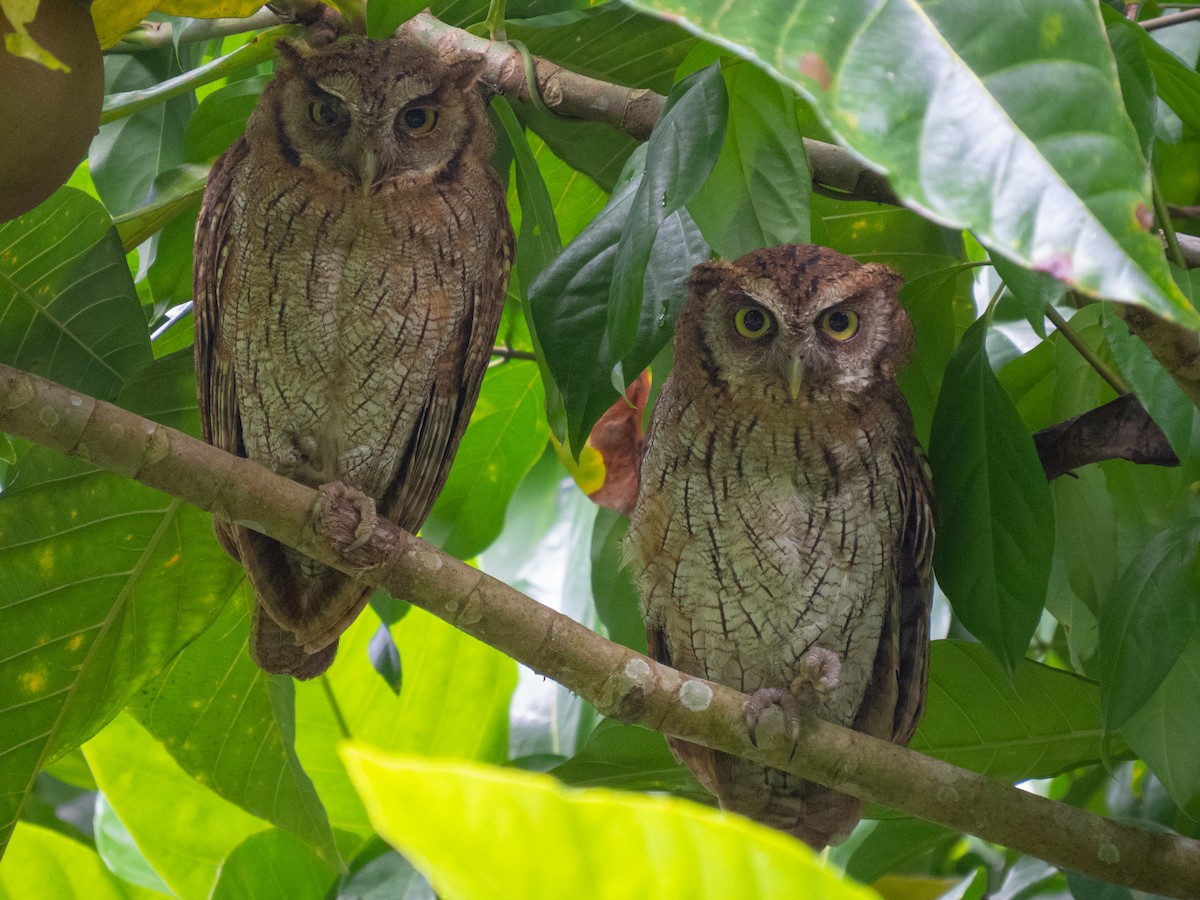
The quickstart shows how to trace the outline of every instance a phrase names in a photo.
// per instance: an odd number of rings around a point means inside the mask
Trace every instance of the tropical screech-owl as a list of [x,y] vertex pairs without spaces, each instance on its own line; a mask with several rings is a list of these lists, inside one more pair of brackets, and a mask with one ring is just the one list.
[[[652,656],[674,667],[752,694],[746,717],[752,731],[765,706],[805,707],[824,719],[902,744],[909,740],[923,711],[926,683],[933,527],[930,488],[909,411],[894,378],[912,350],[913,327],[897,299],[900,276],[880,264],[863,265],[826,247],[790,245],[755,251],[733,262],[709,262],[695,268],[674,341],[674,367],[654,408],[626,550],[641,596]],[[861,817],[862,801],[784,772],[671,738],[672,749],[723,806],[792,833],[817,848],[845,837]]]
[[[195,264],[196,371],[204,434],[207,441],[311,486],[342,482],[375,500],[380,513],[412,532],[420,527],[443,484],[475,402],[499,325],[513,244],[503,189],[488,163],[494,140],[475,83],[482,62],[475,57],[444,60],[409,41],[354,38],[317,50],[287,40],[278,43],[279,73],[263,92],[245,131],[213,167],[197,224]],[[330,666],[339,636],[359,612],[371,592],[344,575],[238,524],[220,521],[216,527],[223,546],[243,564],[258,597],[250,651],[266,671],[311,678]]]

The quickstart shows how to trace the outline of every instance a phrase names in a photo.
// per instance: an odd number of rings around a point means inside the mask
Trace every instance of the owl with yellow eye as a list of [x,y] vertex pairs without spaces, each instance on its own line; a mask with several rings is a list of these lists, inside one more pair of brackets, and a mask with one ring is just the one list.
[[[933,532],[929,482],[908,409],[894,378],[912,350],[913,328],[897,297],[901,277],[881,264],[865,265],[825,247],[790,245],[756,251],[734,261],[697,266],[676,329],[673,369],[654,409],[640,474],[640,489],[625,552],[640,593],[651,655],[663,663],[750,694],[746,717],[751,739],[768,707],[780,706],[795,738],[802,708],[824,719],[899,743],[908,743],[924,708]],[[861,800],[802,778],[684,741],[669,739],[673,750],[725,807],[791,833],[817,848],[845,838],[861,816]]]

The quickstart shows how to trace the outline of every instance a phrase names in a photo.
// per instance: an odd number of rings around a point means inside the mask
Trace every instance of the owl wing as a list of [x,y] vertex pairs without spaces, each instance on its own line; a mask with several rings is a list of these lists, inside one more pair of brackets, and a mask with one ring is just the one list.
[[460,330],[460,338],[454,352],[441,361],[396,475],[379,502],[380,513],[414,534],[420,528],[446,481],[456,452],[475,405],[499,326],[512,256],[512,231],[504,227],[498,236],[496,255],[499,278],[484,277],[472,287],[473,299]]
[[194,271],[195,369],[203,432],[206,441],[229,452],[243,455],[240,422],[235,395],[235,384],[231,348],[223,341],[220,326],[220,289],[226,261],[231,246],[230,235],[233,174],[250,150],[245,138],[239,138],[215,163],[210,173],[204,202],[197,220]]
[[908,446],[895,450],[901,481],[901,510],[904,529],[899,550],[899,661],[897,674],[898,692],[892,741],[906,745],[911,738],[924,711],[929,657],[929,620],[933,581],[934,517],[931,482],[927,461],[919,446],[913,439]]

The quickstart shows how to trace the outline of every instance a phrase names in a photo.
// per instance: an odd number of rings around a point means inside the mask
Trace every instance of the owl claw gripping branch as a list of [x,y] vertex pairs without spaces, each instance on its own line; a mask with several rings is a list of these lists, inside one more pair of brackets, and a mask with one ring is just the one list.
[[[651,655],[664,663],[751,694],[745,718],[752,741],[767,708],[779,706],[792,744],[800,737],[800,711],[905,745],[924,710],[933,530],[930,489],[911,417],[894,377],[912,351],[913,327],[896,297],[901,278],[883,265],[864,265],[824,247],[791,245],[758,250],[735,261],[705,263],[694,270],[675,336],[675,363],[653,413],[626,550],[642,599]],[[792,833],[816,848],[845,838],[861,816],[861,800],[773,768],[672,738],[671,748],[725,807]]]
[[[289,41],[279,42],[279,72],[260,97],[245,132],[212,168],[197,226],[195,264],[196,372],[204,435],[209,442],[313,487],[342,482],[361,522],[346,551],[370,537],[373,507],[408,531],[419,529],[442,486],[475,402],[500,320],[513,245],[503,189],[489,165],[493,139],[475,83],[482,61],[472,56],[443,59],[411,41],[353,38],[317,50]],[[310,679],[331,665],[339,637],[366,603],[370,591],[352,579],[236,523],[217,521],[220,542],[244,566],[257,596],[251,654],[266,671]]]

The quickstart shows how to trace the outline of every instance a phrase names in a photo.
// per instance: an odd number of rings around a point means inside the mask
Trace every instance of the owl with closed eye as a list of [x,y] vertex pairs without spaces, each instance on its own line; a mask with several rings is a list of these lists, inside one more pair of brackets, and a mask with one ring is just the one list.
[[[406,530],[417,531],[442,487],[476,400],[498,328],[513,249],[504,191],[489,163],[494,140],[476,83],[483,62],[476,57],[443,58],[409,40],[352,38],[318,50],[290,40],[278,43],[277,74],[262,94],[244,133],[212,168],[197,225],[195,259],[195,360],[204,436],[209,442],[312,487],[341,482]],[[250,654],[268,671],[311,679],[331,664],[339,636],[364,606],[371,590],[240,523],[217,520],[221,543],[244,566],[257,597]]]
[[[703,263],[694,270],[674,338],[674,365],[654,409],[640,472],[640,491],[626,542],[626,558],[640,593],[652,657],[683,671],[750,694],[746,715],[751,739],[766,708],[777,704],[795,729],[802,711],[903,745],[911,738],[925,705],[933,528],[930,485],[910,413],[894,379],[914,345],[912,324],[897,298],[901,277],[883,265],[867,265],[822,246],[788,245],[755,251],[735,261]],[[816,849],[845,837],[861,817],[861,800],[782,771],[672,738],[671,748],[725,807],[796,835]]]

